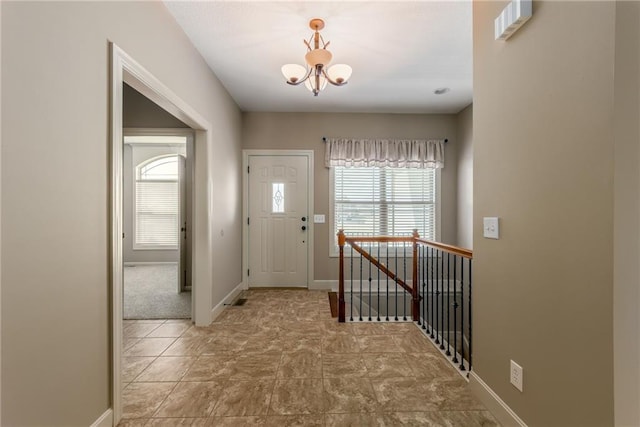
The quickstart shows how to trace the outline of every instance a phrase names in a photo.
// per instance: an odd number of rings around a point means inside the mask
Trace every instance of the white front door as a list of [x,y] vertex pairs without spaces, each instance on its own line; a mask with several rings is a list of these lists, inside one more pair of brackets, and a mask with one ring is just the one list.
[[249,286],[261,287],[273,287],[280,286],[307,287],[309,215],[308,182],[309,161],[307,156],[285,155],[249,155],[248,217]]

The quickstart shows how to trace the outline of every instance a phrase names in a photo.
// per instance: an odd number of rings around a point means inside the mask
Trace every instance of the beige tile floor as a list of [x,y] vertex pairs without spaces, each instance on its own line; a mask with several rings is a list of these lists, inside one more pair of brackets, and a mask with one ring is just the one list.
[[327,293],[302,290],[250,290],[242,296],[248,299],[244,306],[228,307],[210,327],[196,328],[187,321],[125,321],[123,365],[123,419],[120,426],[376,426],[498,426],[497,422],[471,394],[467,383],[412,323],[384,323],[340,324],[330,316]]

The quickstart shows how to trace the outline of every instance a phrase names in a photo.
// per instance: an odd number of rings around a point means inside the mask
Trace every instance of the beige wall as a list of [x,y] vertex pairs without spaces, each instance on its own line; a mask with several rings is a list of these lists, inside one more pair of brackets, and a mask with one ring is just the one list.
[[[494,41],[494,19],[508,2],[474,2],[474,109],[473,113],[474,151],[474,370],[529,426],[604,426],[613,425],[613,256],[613,94],[615,2],[534,2],[533,18],[507,42]],[[481,221],[484,216],[500,216],[501,240],[483,239]],[[517,361],[524,369],[524,393],[509,384],[509,359]]]
[[[89,426],[111,406],[109,239],[109,40],[119,45],[214,126],[212,136],[217,154],[208,153],[207,162],[214,173],[208,188],[215,188],[218,202],[213,209],[214,234],[210,236],[217,259],[213,267],[213,304],[241,281],[240,165],[240,111],[162,4],[157,2],[40,2],[3,2],[2,7],[2,220],[2,421],[3,426]],[[216,232],[225,229],[224,241]]]
[[457,116],[457,138],[456,142],[457,148],[457,220],[457,246],[473,249],[473,106],[471,105],[461,111]]
[[431,138],[448,138],[449,142],[445,146],[445,167],[442,171],[442,210],[441,233],[442,241],[455,244],[456,240],[456,190],[457,186],[456,155],[456,115],[363,114],[276,113],[243,113],[243,149],[301,149],[314,151],[314,201],[315,213],[326,215],[327,220],[326,224],[315,224],[315,243],[314,276],[315,280],[336,280],[338,273],[337,258],[329,258],[329,171],[324,165],[324,144],[321,137],[406,138],[426,139]]
[[615,92],[615,122],[614,231],[614,318],[615,424],[619,426],[640,426],[640,269],[638,261],[640,257],[640,34],[640,2],[616,2]]
[[156,104],[134,89],[127,84],[123,84],[123,128],[188,128],[187,125],[164,110]]

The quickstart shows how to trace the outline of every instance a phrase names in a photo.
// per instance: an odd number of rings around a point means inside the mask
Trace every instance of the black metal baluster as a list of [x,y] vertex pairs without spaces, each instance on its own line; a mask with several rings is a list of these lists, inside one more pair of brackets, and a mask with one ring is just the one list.
[[457,309],[458,311],[457,292],[457,279],[456,281],[457,275],[457,256],[454,256],[453,275],[454,275],[453,279],[454,283],[454,304],[453,302],[454,310],[454,346],[453,359],[452,358],[453,363],[458,363],[457,356],[457,351],[458,353],[457,344],[457,318],[458,314]]
[[[368,293],[369,321],[373,320],[372,319],[371,312],[372,309],[371,304],[372,280],[372,275],[371,271],[372,267],[372,263],[368,260]],[[367,253],[371,254],[371,243],[370,241],[367,249]]]
[[431,339],[434,339],[434,302],[435,298],[434,297],[435,293],[434,286],[434,248],[430,248],[431,255],[430,258],[430,267],[431,287],[431,291],[429,295],[431,305],[430,318],[430,335]]
[[396,277],[394,285],[395,285],[395,296],[394,301],[395,307],[395,311],[394,315],[395,321],[398,321],[398,284],[397,280],[398,276],[398,251],[397,242],[394,242],[394,248],[395,266],[395,270],[394,270]]
[[[377,271],[377,321],[380,321],[380,290],[380,269],[378,266]],[[380,247],[382,243],[383,242],[378,242],[377,247],[377,259],[380,263],[381,262],[380,253]]]
[[363,320],[362,315],[362,284],[363,264],[363,256],[361,252],[360,255],[360,266],[359,285],[360,283],[359,290],[359,320],[361,321]]
[[[424,266],[422,257],[423,253],[422,250],[422,246],[418,245],[418,275],[417,282],[413,286],[418,286],[418,301],[424,301],[424,289],[422,276],[424,273]],[[418,326],[422,326],[424,330],[424,322],[423,318],[424,314],[424,308],[421,304],[420,308],[420,312],[418,315]],[[420,302],[417,303],[420,304]]]
[[472,260],[471,257],[468,261],[469,270],[468,274],[469,290],[469,312],[468,316],[469,320],[469,341],[469,361],[468,365],[469,371],[471,371],[472,365]]
[[350,321],[353,322],[353,269],[353,252],[354,250],[352,245],[350,245],[351,250],[350,263]]
[[440,273],[441,292],[440,296],[441,302],[440,300],[441,316],[441,327],[440,332],[441,336],[440,345],[440,349],[443,350],[445,349],[444,343],[445,333],[445,310],[446,310],[444,298],[445,296],[444,288],[445,282],[444,283],[445,275],[445,270],[444,253],[443,251],[440,260],[440,266],[441,264]]
[[[387,273],[386,276],[386,321],[389,321],[389,276]],[[386,265],[388,268],[389,264],[389,243],[386,243],[385,250],[386,248]]]
[[430,254],[431,248],[425,245],[426,259],[426,264],[425,268],[426,268],[425,274],[426,282],[426,294],[425,298],[426,300],[425,304],[426,308],[425,309],[425,313],[426,333],[430,335],[430,313],[431,313],[429,304],[431,303],[430,292]]
[[439,285],[441,274],[439,267],[440,265],[439,261],[440,253],[439,248],[436,252],[436,261],[435,259],[436,266],[436,270],[435,274],[436,280],[436,293],[434,298],[436,303],[435,316],[436,336],[435,343],[438,344],[440,343],[440,336],[439,313],[439,305],[440,289]]
[[461,347],[460,352],[461,358],[460,362],[459,369],[463,371],[465,370],[464,363],[465,354],[464,347],[464,312],[465,308],[464,299],[464,258],[461,262],[461,322]]
[[446,355],[449,356],[451,355],[450,346],[451,348],[450,333],[450,279],[449,281],[450,273],[450,253],[447,253],[447,289],[446,287],[447,292],[446,317],[447,339]]
[[422,300],[422,310],[423,330],[427,330],[428,311],[427,307],[428,279],[427,273],[428,271],[427,267],[428,257],[428,248],[424,246],[421,246],[422,252],[422,273],[421,277],[422,281],[422,293],[423,291]]
[[[406,278],[407,274],[406,269],[406,242],[402,242],[403,248],[403,279],[405,284],[407,283],[407,279]],[[402,297],[403,299],[403,320],[406,321],[406,289],[405,291],[403,287]]]

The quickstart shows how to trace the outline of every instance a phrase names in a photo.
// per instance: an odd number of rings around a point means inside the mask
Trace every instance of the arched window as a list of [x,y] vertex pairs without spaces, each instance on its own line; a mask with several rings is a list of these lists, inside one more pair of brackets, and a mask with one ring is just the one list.
[[147,160],[137,166],[137,180],[151,180],[155,181],[160,180],[167,180],[178,181],[178,155],[166,155]]
[[178,155],[171,154],[153,158],[142,162],[136,166],[134,249],[177,249],[179,233],[179,191],[178,184],[179,176]]

